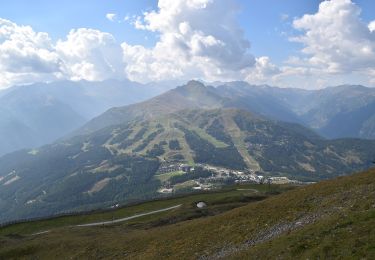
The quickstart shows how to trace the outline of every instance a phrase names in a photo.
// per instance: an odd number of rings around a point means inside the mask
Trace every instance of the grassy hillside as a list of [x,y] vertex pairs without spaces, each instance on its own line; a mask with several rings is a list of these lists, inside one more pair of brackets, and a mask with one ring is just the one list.
[[[162,213],[146,218],[140,222],[136,220],[137,223],[149,224],[150,219],[159,221],[161,216],[165,215],[172,216],[177,220],[170,220],[175,223],[180,217],[185,220],[212,215],[238,207],[242,206],[255,201],[259,201],[271,196],[299,187],[299,185],[288,184],[280,185],[275,184],[269,185],[247,184],[237,184],[235,185],[229,185],[215,191],[205,191],[197,192],[185,195],[178,195],[167,198],[161,198],[118,208],[83,212],[80,214],[70,214],[68,215],[31,221],[21,222],[4,226],[0,230],[0,236],[23,235],[29,235],[53,229],[103,221],[109,221],[113,219],[119,219],[137,214],[170,207],[177,205],[182,205],[181,207],[167,214]],[[195,204],[201,200],[208,204],[208,208],[203,211],[196,210]],[[128,222],[125,222],[120,225],[132,225]]]
[[[11,226],[2,230],[0,257],[7,258],[16,257],[49,259],[54,258],[115,258],[138,259],[214,259],[218,258],[235,259],[287,259],[346,258],[355,259],[360,258],[371,259],[375,257],[375,169],[366,172],[298,188],[269,198],[227,211],[217,215],[188,220],[184,219],[173,221],[176,211],[138,220],[131,223],[100,227],[62,227],[54,229],[47,233],[31,236],[24,235],[33,230],[27,228],[41,226],[39,222],[23,224],[22,228]],[[208,200],[208,206],[216,204]]]

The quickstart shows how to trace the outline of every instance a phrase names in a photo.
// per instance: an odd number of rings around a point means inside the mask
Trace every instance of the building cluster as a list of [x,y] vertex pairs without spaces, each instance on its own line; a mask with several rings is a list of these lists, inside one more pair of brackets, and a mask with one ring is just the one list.
[[[185,164],[166,164],[161,165],[158,171],[158,174],[161,174],[179,171],[186,173],[194,172],[195,168],[199,167],[213,174],[211,176],[194,180],[194,184],[191,188],[194,190],[209,190],[213,189],[216,183],[224,182],[228,180],[233,181],[236,183],[246,183],[269,184],[288,184],[292,183],[297,184],[302,183],[295,180],[291,180],[287,177],[282,176],[272,177],[267,177],[258,175],[251,171],[244,171],[229,169],[221,167],[204,164],[196,164],[195,167]],[[158,190],[161,193],[170,193],[174,192],[174,187],[167,182],[166,182],[164,187]]]
[[235,179],[236,184],[237,183],[248,182],[252,182],[259,183],[259,179],[257,175],[254,173],[250,171],[242,171],[224,168],[222,167],[213,166],[209,165],[203,165],[202,163],[201,167],[213,173],[212,177],[209,178],[212,179],[228,179],[230,178]]
[[162,164],[159,168],[157,172],[159,174],[174,172],[179,171],[184,171],[182,172],[188,173],[194,171],[194,167],[186,164],[182,164],[176,163],[178,164]]

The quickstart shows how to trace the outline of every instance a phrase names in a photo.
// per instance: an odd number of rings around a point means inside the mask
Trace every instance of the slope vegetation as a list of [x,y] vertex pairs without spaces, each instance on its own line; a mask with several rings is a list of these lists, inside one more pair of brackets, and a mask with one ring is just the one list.
[[[32,236],[12,235],[2,236],[1,241],[0,257],[72,258],[116,258],[139,259],[273,259],[359,258],[370,259],[375,258],[375,207],[374,203],[375,193],[375,169],[366,172],[302,187],[213,216],[190,220],[172,221],[164,221],[155,226],[154,220],[147,219],[141,220],[131,226],[119,224],[107,227],[74,227],[57,229],[47,233]],[[173,216],[169,213],[158,218],[168,219]],[[146,226],[140,223],[154,223]],[[30,226],[38,223],[29,223]]]
[[[329,178],[367,168],[375,156],[375,141],[366,141],[357,139],[347,140],[325,140],[299,125],[271,121],[242,110],[230,109],[215,109],[213,110],[186,110],[146,120],[135,120],[130,123],[108,127],[85,136],[79,136],[37,149],[21,151],[0,158],[0,220],[5,220],[44,216],[69,211],[85,210],[126,201],[141,200],[161,196],[157,191],[164,186],[173,185],[180,190],[192,188],[196,182],[192,181],[202,179],[201,183],[215,185],[215,181],[233,182],[231,175],[210,181],[213,173],[196,164],[220,167],[218,173],[227,169],[261,175],[288,176],[294,179],[313,181]],[[181,171],[162,173],[160,167],[171,167],[177,164],[186,164],[197,167],[196,171],[188,174]]]

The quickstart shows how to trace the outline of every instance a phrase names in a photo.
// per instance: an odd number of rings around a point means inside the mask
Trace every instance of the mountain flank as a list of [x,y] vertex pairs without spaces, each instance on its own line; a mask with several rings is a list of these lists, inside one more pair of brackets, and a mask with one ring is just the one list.
[[[0,230],[0,240],[3,245],[0,250],[0,257],[21,257],[52,258],[56,257],[71,258],[85,256],[111,258],[119,257],[149,259],[161,258],[166,259],[217,259],[280,258],[284,259],[307,258],[365,258],[372,259],[375,255],[374,245],[375,209],[374,201],[375,193],[375,172],[373,169],[366,172],[360,173],[294,189],[256,202],[252,201],[245,205],[214,216],[208,216],[203,213],[213,211],[216,203],[203,194],[194,196],[195,202],[206,197],[207,209],[195,209],[196,214],[206,216],[193,219],[179,219],[180,214],[187,214],[191,202],[187,199],[187,204],[167,213],[163,213],[128,223],[119,223],[105,227],[61,227],[53,230],[53,223],[61,225],[58,219],[49,221],[50,231],[29,237],[24,232],[39,226],[39,222],[32,222],[10,227]],[[65,220],[74,223],[74,217]],[[16,233],[4,236],[11,230]],[[96,239],[86,239],[94,235]],[[75,216],[78,220],[83,217]]]
[[183,110],[169,114],[136,119],[127,123],[110,126],[87,135],[78,136],[35,149],[16,152],[0,158],[0,218],[4,221],[29,217],[37,217],[51,215],[69,211],[78,211],[92,209],[126,201],[142,200],[200,189],[215,189],[221,185],[244,181],[261,182],[260,176],[272,177],[276,181],[298,180],[311,182],[346,174],[370,167],[375,154],[375,141],[352,139],[326,140],[313,132],[297,124],[274,121],[243,110],[229,109],[207,109]]

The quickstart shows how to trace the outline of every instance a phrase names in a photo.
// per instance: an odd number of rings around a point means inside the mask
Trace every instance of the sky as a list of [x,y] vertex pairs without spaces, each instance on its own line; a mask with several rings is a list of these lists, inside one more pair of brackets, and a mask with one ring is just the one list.
[[200,79],[208,82],[221,81],[243,80],[253,84],[267,84],[277,86],[313,89],[342,84],[361,84],[375,88],[375,0],[308,0],[169,0],[72,0],[58,1],[36,0],[11,0],[0,4],[0,89],[20,84],[28,84],[41,81],[46,82],[66,79],[95,81],[113,78],[128,79],[145,83],[155,81]]

